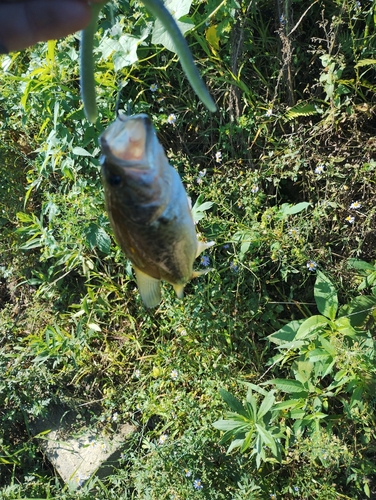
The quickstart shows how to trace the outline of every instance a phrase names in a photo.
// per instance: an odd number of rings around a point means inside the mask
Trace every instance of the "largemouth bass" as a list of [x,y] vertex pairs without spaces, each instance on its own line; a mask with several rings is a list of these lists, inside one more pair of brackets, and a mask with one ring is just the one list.
[[152,123],[147,115],[141,114],[133,116],[120,115],[101,135],[100,142],[102,153],[101,162],[107,210],[116,240],[133,265],[140,294],[145,305],[149,308],[157,306],[161,299],[161,280],[171,283],[178,297],[182,299],[185,284],[192,278],[203,274],[208,271],[193,271],[194,260],[204,250],[215,243],[198,241],[188,197],[178,173],[169,163],[164,151],[158,140]]

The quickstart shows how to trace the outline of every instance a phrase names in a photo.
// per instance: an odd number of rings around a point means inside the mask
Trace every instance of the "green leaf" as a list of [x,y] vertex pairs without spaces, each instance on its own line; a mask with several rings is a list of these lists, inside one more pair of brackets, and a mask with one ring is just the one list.
[[241,383],[247,387],[252,391],[253,390],[264,396],[267,396],[269,392],[257,385],[249,382],[240,381],[240,383]]
[[257,413],[257,419],[261,419],[272,407],[275,401],[274,391],[270,391],[264,399]]
[[275,404],[274,406],[274,410],[286,410],[295,408],[298,406],[300,406],[304,405],[304,401],[301,399],[289,399]]
[[342,307],[340,313],[340,317],[347,316],[352,326],[355,327],[363,325],[369,316],[376,307],[376,297],[372,295],[367,296],[359,296],[354,299],[348,304]]
[[243,441],[240,451],[243,452],[250,448],[253,443],[255,434],[254,429],[253,429],[248,432],[247,433],[244,440]]
[[233,449],[238,448],[242,448],[245,441],[245,439],[234,439],[231,443],[228,449],[227,448],[227,453],[230,453]]
[[300,103],[290,108],[286,113],[285,116],[286,121],[289,121],[301,116],[310,116],[323,113],[323,110],[319,106],[315,104],[305,103]]
[[376,59],[371,59],[367,58],[369,59],[363,59],[359,60],[355,66],[353,67],[356,68],[365,66],[369,66],[376,65]]
[[312,349],[314,350],[308,352],[308,358],[312,363],[316,362],[324,360],[324,361],[331,357],[325,350],[317,348],[318,349]]
[[232,431],[232,432],[236,429],[244,427],[237,421],[229,419],[222,419],[217,421],[212,424],[216,429],[224,431]]
[[295,378],[303,384],[310,380],[313,369],[313,363],[310,361],[305,360],[303,361],[296,361],[293,366],[293,369]]
[[296,334],[300,326],[304,322],[303,318],[302,320],[294,320],[285,325],[280,329],[267,337],[272,342],[278,345],[284,344],[286,342],[290,342],[295,339]]
[[[164,4],[174,19],[181,33],[183,34],[194,26],[193,22],[185,17],[184,21],[180,19],[188,14],[191,6],[192,0],[167,0]],[[166,29],[160,20],[156,18],[152,35],[152,44],[160,44],[172,52],[176,53],[176,49],[174,43]]]
[[320,341],[322,345],[326,352],[330,354],[330,356],[335,357],[337,354],[337,350],[333,344],[329,341],[326,339],[322,337],[320,337]]
[[205,218],[205,211],[209,210],[213,205],[213,203],[209,201],[203,203],[204,195],[200,195],[196,201],[194,205],[191,210],[192,216],[195,223],[199,222],[204,216]]
[[247,418],[247,413],[242,403],[234,396],[229,392],[224,389],[220,389],[219,391],[222,398],[233,411],[241,415],[246,418]]
[[114,64],[114,68],[116,72],[120,70],[125,67],[130,66],[138,61],[137,48],[141,39],[125,34],[119,38],[119,50],[114,53],[113,58]]
[[375,266],[371,264],[361,260],[354,258],[349,258],[347,262],[348,268],[352,269],[351,268],[359,270],[370,271],[372,272],[375,271]]
[[334,320],[338,309],[338,298],[337,293],[335,288],[329,279],[318,269],[314,289],[314,293],[315,299],[318,309],[320,313],[332,320]]
[[293,215],[298,213],[308,208],[311,204],[311,203],[306,202],[302,202],[295,205],[286,204],[286,203],[281,206],[280,211],[282,216],[285,217],[289,215]]
[[278,454],[277,453],[277,448],[276,444],[275,439],[271,433],[265,429],[262,425],[258,424],[255,425],[255,426],[258,433],[261,437],[262,441],[270,448],[274,455]]
[[296,380],[288,379],[274,379],[269,381],[269,383],[271,383],[276,386],[275,387],[283,392],[290,393],[300,393],[307,392],[303,384],[300,382]]
[[77,146],[73,148],[72,153],[78,156],[88,156],[92,157],[92,154],[84,148]]
[[[351,325],[349,317],[341,316],[334,321],[335,326],[341,334],[345,335],[352,338],[356,336],[356,332],[352,326]],[[341,314],[343,310],[343,308],[342,307],[339,314]]]
[[303,322],[300,326],[295,338],[296,340],[300,339],[304,339],[308,337],[317,331],[321,330],[331,322],[326,317],[319,315],[314,315]]
[[90,223],[86,231],[86,235],[87,241],[92,251],[96,246],[99,250],[105,254],[109,254],[110,252],[111,240],[110,236],[106,232],[106,231],[94,223]]

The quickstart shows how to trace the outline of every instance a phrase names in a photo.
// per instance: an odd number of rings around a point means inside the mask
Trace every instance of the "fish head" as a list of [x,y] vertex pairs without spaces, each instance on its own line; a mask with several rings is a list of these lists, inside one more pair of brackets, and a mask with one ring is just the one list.
[[105,187],[106,202],[110,211],[112,207],[137,223],[144,224],[158,216],[169,199],[169,186],[170,166],[163,149],[158,140],[152,123],[148,116],[144,114],[132,116],[120,115],[100,136],[102,174]]

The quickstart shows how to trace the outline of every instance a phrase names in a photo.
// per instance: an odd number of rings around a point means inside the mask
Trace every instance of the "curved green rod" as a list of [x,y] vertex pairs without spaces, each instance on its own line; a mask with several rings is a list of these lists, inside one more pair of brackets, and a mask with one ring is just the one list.
[[91,4],[92,15],[90,23],[81,33],[80,56],[80,77],[81,95],[84,105],[85,114],[88,120],[92,123],[96,122],[97,110],[94,71],[94,59],[93,55],[94,41],[94,37],[97,30],[97,25],[99,13],[101,9],[109,0],[105,0],[95,4]]
[[[193,89],[209,111],[215,112],[217,108],[206,87],[196,67],[188,45],[184,37],[180,31],[174,19],[166,8],[161,0],[142,0],[146,8],[155,18],[159,19],[171,37],[174,43],[177,55],[179,56],[182,67]],[[84,105],[85,115],[90,122],[94,123],[97,116],[97,109],[95,91],[94,68],[93,48],[94,44],[94,38],[97,28],[98,15],[101,9],[109,0],[105,0],[101,3],[91,5],[92,11],[92,18],[90,23],[82,33],[80,53],[80,66],[81,94]]]
[[141,0],[149,12],[162,23],[164,27],[173,40],[176,52],[180,59],[181,65],[194,91],[208,109],[209,111],[214,112],[217,110],[216,105],[209,93],[198,71],[187,43],[178,26],[174,19],[161,0]]

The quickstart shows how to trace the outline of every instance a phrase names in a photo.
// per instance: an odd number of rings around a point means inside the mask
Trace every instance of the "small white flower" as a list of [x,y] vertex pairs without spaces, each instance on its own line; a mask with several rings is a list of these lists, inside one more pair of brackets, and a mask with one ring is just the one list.
[[162,434],[160,437],[158,442],[162,445],[165,444],[168,438],[168,435],[166,434]]
[[172,380],[177,380],[179,375],[178,371],[175,369],[171,371],[170,376]]
[[355,217],[353,216],[349,216],[345,219],[349,224],[353,224],[355,220]]
[[112,421],[116,422],[117,421],[119,416],[117,412],[115,412],[112,416]]
[[134,373],[134,377],[136,378],[140,378],[141,374],[140,370],[138,369],[136,369]]
[[312,261],[308,261],[306,265],[307,269],[312,272],[316,271],[317,267],[317,263],[311,260]]
[[253,185],[251,189],[251,193],[254,194],[255,194],[259,191],[259,187],[257,185]]
[[158,89],[158,85],[154,83],[150,86],[150,91],[152,92],[156,92]]
[[167,119],[167,121],[169,124],[173,124],[175,123],[177,118],[175,114],[170,114]]
[[352,202],[349,208],[352,209],[358,209],[362,208],[362,206],[360,202],[356,201],[354,202]]
[[194,488],[197,490],[201,490],[203,487],[203,485],[201,479],[195,479],[193,483]]
[[221,151],[218,151],[215,155],[215,160],[217,163],[221,163],[222,159],[222,155]]
[[266,111],[265,115],[268,117],[272,116],[273,111],[272,108],[270,108]]
[[318,165],[315,169],[315,173],[319,175],[320,175],[324,172],[325,166],[321,164],[322,165]]

